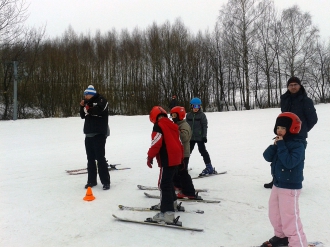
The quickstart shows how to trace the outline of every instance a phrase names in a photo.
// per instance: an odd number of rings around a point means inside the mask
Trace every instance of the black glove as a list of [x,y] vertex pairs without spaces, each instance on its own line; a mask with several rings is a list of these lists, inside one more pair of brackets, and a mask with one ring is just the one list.
[[203,137],[202,140],[204,143],[207,143],[207,138],[205,137]]

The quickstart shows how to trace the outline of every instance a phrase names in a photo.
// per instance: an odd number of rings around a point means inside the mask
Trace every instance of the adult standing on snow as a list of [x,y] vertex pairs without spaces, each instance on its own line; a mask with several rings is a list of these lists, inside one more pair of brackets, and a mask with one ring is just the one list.
[[[307,141],[306,140],[308,136],[308,132],[314,127],[318,120],[317,114],[312,100],[308,96],[298,77],[292,77],[287,81],[287,85],[288,91],[280,96],[281,101],[280,106],[281,104],[281,112],[291,112],[295,114],[299,117],[302,122],[301,130],[297,136],[297,138],[303,140],[306,149],[307,145]],[[266,188],[272,188],[273,184],[273,180],[272,182],[263,185]]]
[[[80,102],[80,115],[82,119],[85,119],[84,125],[85,143],[86,152],[88,163],[87,162],[88,178],[87,183],[84,188],[92,187],[97,185],[97,171],[98,171],[100,180],[103,185],[104,190],[110,190],[110,175],[108,169],[108,165],[105,156],[105,149],[106,139],[110,134],[108,123],[108,103],[106,99],[96,91],[92,85],[89,85],[87,89],[84,92],[84,97],[85,99]],[[96,163],[96,159],[97,161],[97,166]]]
[[171,110],[173,107],[178,106],[177,98],[175,94],[174,96],[173,94],[172,99],[169,104],[169,109]]

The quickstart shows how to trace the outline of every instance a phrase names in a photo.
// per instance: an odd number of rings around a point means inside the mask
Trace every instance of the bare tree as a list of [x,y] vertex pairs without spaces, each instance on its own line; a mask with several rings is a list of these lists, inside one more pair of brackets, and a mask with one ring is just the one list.
[[316,51],[315,46],[318,36],[319,30],[312,24],[311,15],[308,13],[302,13],[297,5],[295,5],[292,7],[284,10],[281,17],[280,26],[280,54],[287,77],[295,76],[299,75],[302,79],[305,72],[309,62],[313,55]]
[[21,36],[25,29],[23,25],[26,20],[28,16],[27,11],[28,6],[26,4],[24,0],[0,0],[0,44],[11,44],[17,41],[17,38]]
[[256,29],[255,23],[261,16],[270,2],[266,0],[230,0],[227,4],[220,12],[219,20],[223,26],[222,31],[224,34],[225,41],[229,44],[232,49],[240,58],[237,65],[239,66],[237,72],[240,77],[240,90],[242,94],[242,102],[246,110],[250,110],[250,71],[249,64],[251,60],[251,56],[250,52],[253,46]]

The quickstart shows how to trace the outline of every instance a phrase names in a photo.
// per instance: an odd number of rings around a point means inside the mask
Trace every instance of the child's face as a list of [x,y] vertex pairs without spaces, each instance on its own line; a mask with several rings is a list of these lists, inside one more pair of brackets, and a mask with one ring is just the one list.
[[286,133],[286,127],[278,126],[277,127],[276,131],[278,136],[282,136],[283,137]]
[[193,108],[193,112],[198,112],[199,110],[199,108]]

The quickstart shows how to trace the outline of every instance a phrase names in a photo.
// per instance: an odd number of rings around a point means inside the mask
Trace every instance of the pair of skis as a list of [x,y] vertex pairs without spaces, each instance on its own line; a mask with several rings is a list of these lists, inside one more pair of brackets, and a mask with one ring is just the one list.
[[[176,218],[174,222],[169,224],[164,222],[161,223],[153,221],[152,218],[148,218],[144,221],[137,220],[119,217],[113,214],[112,216],[116,219],[120,221],[127,222],[157,226],[173,228],[175,229],[188,230],[201,232],[203,229],[199,228],[187,227],[181,225],[183,224],[176,224],[180,216]],[[144,211],[148,212],[157,210],[153,208],[143,207],[131,207],[122,205],[118,205],[121,210],[140,211]],[[183,201],[199,202],[208,203],[220,203],[220,200],[204,200],[199,196],[195,196],[197,197],[192,199],[190,198],[178,198],[178,200]],[[202,210],[187,210],[182,207],[180,202],[178,209],[179,212],[196,213],[202,214],[205,212]],[[149,186],[137,185],[138,188],[142,190],[158,190],[158,188]],[[192,179],[204,178],[228,173],[225,171],[200,177],[193,177]],[[160,195],[153,195],[145,192],[144,194],[149,198],[153,198],[160,199]],[[195,192],[208,192],[208,190],[204,189],[196,189]],[[181,207],[184,210],[180,210]]]
[[[70,175],[74,175],[87,174],[88,172],[87,173],[87,168],[83,168],[79,169],[71,170],[66,170],[66,172]],[[120,164],[109,164],[108,166],[108,170],[111,171],[118,170],[122,170],[131,169],[129,168],[117,168],[117,165],[122,165]]]

